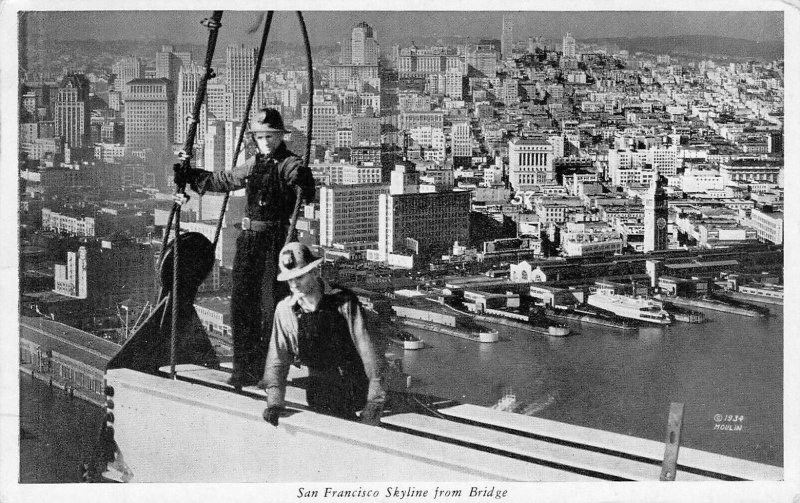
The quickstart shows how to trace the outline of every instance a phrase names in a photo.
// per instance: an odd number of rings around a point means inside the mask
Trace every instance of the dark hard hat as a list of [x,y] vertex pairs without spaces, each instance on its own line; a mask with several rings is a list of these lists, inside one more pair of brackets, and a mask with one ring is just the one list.
[[281,114],[276,109],[270,108],[263,108],[257,112],[250,122],[250,132],[288,132],[285,128]]

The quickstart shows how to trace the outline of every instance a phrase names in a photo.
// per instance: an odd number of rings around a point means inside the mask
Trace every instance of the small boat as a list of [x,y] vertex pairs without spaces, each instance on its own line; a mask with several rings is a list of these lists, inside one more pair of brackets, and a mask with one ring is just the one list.
[[424,341],[418,337],[404,330],[393,330],[388,336],[390,341],[403,347],[404,350],[416,350],[424,348]]

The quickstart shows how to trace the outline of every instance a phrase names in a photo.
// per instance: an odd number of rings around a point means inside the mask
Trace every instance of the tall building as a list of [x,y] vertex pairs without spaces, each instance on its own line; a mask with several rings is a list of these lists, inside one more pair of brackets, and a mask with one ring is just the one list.
[[174,136],[174,105],[175,101],[172,84],[168,79],[159,78],[157,79],[136,79],[131,81],[126,85],[125,102],[125,145],[131,149],[144,149],[148,148],[161,151],[169,150],[172,146]]
[[[380,195],[379,212],[379,234],[378,249],[381,257],[387,259],[389,254],[407,254],[416,253],[423,261],[451,252],[454,242],[465,243],[469,237],[469,220],[471,196],[469,191],[449,191],[443,192],[384,194]],[[409,245],[417,249],[410,249]]]
[[662,250],[666,250],[668,243],[668,206],[667,197],[664,187],[666,184],[666,178],[662,176],[656,176],[652,182],[644,197],[644,244],[643,251],[646,252]]
[[563,37],[562,45],[562,49],[563,57],[568,58],[576,58],[576,42],[569,32]]
[[178,78],[178,73],[182,63],[181,59],[174,53],[174,47],[170,45],[163,45],[160,51],[156,51],[155,68],[155,78],[165,78],[171,80],[174,84]]
[[472,139],[470,122],[454,122],[451,127],[451,153],[453,160],[454,166],[468,166],[471,164],[472,150]]
[[[174,142],[181,144],[185,142],[188,131],[190,125],[189,121],[193,112],[196,99],[197,90],[204,73],[201,67],[192,64],[179,69],[177,82],[175,112],[175,127]],[[201,105],[199,121],[195,138],[195,145],[200,146],[204,144],[207,120],[207,108],[205,103]]]
[[379,57],[379,45],[374,35],[373,28],[363,21],[354,26],[351,33],[350,46],[350,56],[351,60],[349,62],[343,61],[344,64],[363,65],[377,65]]
[[[226,83],[228,92],[232,93],[231,119],[241,121],[245,110],[256,63],[257,53],[255,48],[245,48],[243,44],[238,46],[232,45],[227,47],[226,56],[227,67],[226,72]],[[252,110],[257,110],[262,102],[258,85],[254,98]]]
[[352,246],[360,244],[367,248],[373,248],[377,247],[379,228],[379,200],[381,194],[388,194],[389,189],[387,184],[356,184],[352,185],[334,185],[320,187],[320,245],[329,247],[335,244],[348,245]]
[[205,140],[203,146],[203,168],[209,171],[225,171],[225,121],[209,121],[207,127]]
[[70,74],[64,78],[59,87],[55,107],[55,134],[64,138],[65,144],[72,148],[79,149],[89,146],[89,127],[90,123],[89,96],[89,83],[83,74]]
[[207,83],[206,96],[207,114],[219,120],[233,120],[232,112],[233,104],[233,97],[231,92],[227,89],[227,85],[223,82],[211,82]]
[[508,59],[513,57],[513,20],[510,14],[504,14],[502,21],[501,48],[501,55],[502,59]]
[[132,80],[144,77],[144,66],[141,60],[136,57],[130,56],[123,58],[112,66],[112,72],[115,76],[114,87],[116,91],[123,91],[126,84]]
[[508,143],[509,160],[509,180],[514,190],[519,192],[530,190],[537,185],[541,185],[553,180],[555,176],[554,167],[554,149],[552,144],[542,138],[515,138]]

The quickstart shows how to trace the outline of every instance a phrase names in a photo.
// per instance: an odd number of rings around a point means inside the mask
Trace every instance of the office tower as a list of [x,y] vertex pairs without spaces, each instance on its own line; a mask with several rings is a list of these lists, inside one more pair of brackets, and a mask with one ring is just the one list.
[[513,20],[510,14],[504,14],[502,22],[501,47],[501,55],[502,59],[508,59],[513,57]]
[[233,97],[231,92],[227,90],[227,85],[222,82],[209,82],[206,91],[206,102],[208,115],[212,116],[218,120],[232,120]]
[[143,64],[139,58],[131,56],[123,58],[112,66],[112,72],[116,77],[114,83],[114,89],[121,92],[124,90],[125,86],[129,81],[144,77],[144,68]]
[[356,184],[354,185],[333,185],[320,187],[320,245],[329,247],[335,244],[350,245],[361,244],[367,247],[375,248],[378,240],[379,224],[379,199],[381,194],[389,194],[388,184]]
[[[224,146],[225,150],[224,159],[224,165],[223,170],[228,170],[232,168],[234,164],[234,155],[241,129],[241,122],[228,120],[224,124]],[[242,145],[239,151],[240,152],[239,159],[241,159],[244,149]],[[215,166],[215,170],[218,171],[221,169]],[[242,164],[237,161],[237,165]]]
[[454,166],[468,166],[471,164],[472,150],[472,139],[470,122],[457,122],[452,124],[451,129],[451,154],[453,158]]
[[[255,48],[246,48],[242,45],[236,46],[232,45],[227,48],[226,55],[227,60],[226,81],[227,89],[232,95],[231,119],[241,121],[245,110],[256,63],[257,53]],[[261,107],[262,99],[259,85],[257,86],[251,111],[256,111]]]
[[182,63],[181,61],[174,52],[174,47],[170,45],[163,45],[160,51],[156,51],[155,70],[155,78],[165,78],[170,80],[174,83],[177,81],[178,73]]
[[644,197],[644,252],[663,250],[667,250],[668,238],[668,205],[666,193],[664,187],[666,184],[666,178],[662,176],[656,176],[652,181]]
[[457,100],[463,99],[464,77],[463,72],[460,68],[449,68],[445,75],[445,84],[444,95]]
[[[203,68],[192,64],[186,67],[181,67],[178,73],[175,110],[175,129],[174,142],[181,144],[185,143],[188,130],[190,125],[189,121],[192,115],[194,108],[198,86],[203,75]],[[203,144],[205,137],[205,133],[207,121],[207,108],[204,102],[200,109],[199,121],[195,138],[195,144],[199,146]]]
[[536,185],[541,185],[554,179],[554,146],[543,138],[516,138],[508,142],[509,160],[509,181],[515,191],[523,191],[530,190]]
[[209,120],[207,127],[205,139],[203,146],[204,163],[203,164],[205,170],[212,171],[221,171],[225,169],[225,150],[224,121]]
[[379,45],[374,36],[373,28],[363,21],[354,26],[352,30],[351,37],[350,63],[354,65],[377,65],[379,57]]
[[136,79],[131,81],[126,85],[125,104],[125,144],[128,149],[143,149],[148,148],[160,151],[170,150],[173,142],[174,126],[174,96],[172,84],[168,79],[160,78],[156,79]]
[[83,74],[70,74],[63,79],[58,89],[58,94],[56,99],[54,120],[55,124],[55,134],[64,138],[65,143],[72,148],[79,149],[89,145],[89,127],[90,121],[89,98],[89,82]]
[[562,45],[562,49],[563,57],[568,58],[576,58],[576,42],[569,32],[563,37]]
[[378,249],[381,256],[386,260],[389,254],[409,254],[415,252],[407,247],[409,243],[417,242],[416,252],[423,261],[448,253],[452,248],[454,242],[467,243],[469,235],[470,192],[465,191],[453,192],[442,192],[381,194],[379,202],[379,234]]

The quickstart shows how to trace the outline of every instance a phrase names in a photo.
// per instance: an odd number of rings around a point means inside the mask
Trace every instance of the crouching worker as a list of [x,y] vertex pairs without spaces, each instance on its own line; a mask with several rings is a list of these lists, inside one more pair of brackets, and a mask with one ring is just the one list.
[[309,374],[306,392],[308,405],[313,411],[352,420],[357,418],[356,411],[363,409],[360,420],[367,424],[378,425],[386,396],[386,389],[382,377],[385,364],[383,356],[378,354],[375,343],[366,328],[363,309],[355,295],[347,289],[332,287],[321,279],[319,267],[322,260],[314,256],[306,246],[295,242],[286,245],[279,254],[279,272],[277,279],[288,283],[291,294],[277,304],[263,379],[259,385],[266,389],[268,406],[264,413],[264,419],[277,427],[285,395],[286,381],[290,364],[299,363],[307,366]]

